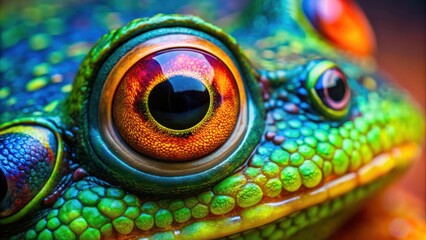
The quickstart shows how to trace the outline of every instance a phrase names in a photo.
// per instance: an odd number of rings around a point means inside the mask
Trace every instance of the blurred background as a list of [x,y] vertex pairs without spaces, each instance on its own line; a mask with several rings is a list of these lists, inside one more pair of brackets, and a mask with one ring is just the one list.
[[[376,35],[378,68],[398,85],[407,90],[425,112],[426,106],[426,64],[425,60],[426,50],[426,36],[425,29],[426,9],[424,0],[357,0],[369,19]],[[383,239],[395,240],[402,239],[426,239],[426,212],[425,208],[426,198],[426,158],[425,146],[420,157],[400,180],[385,191],[381,196],[377,197],[367,204],[365,208],[332,237],[332,240]]]
[[[377,55],[379,68],[389,75],[391,79],[407,90],[420,105],[425,109],[426,105],[426,68],[425,57],[426,53],[425,20],[425,0],[377,0],[373,1],[369,0],[357,0],[365,12],[376,34],[376,38],[378,47]],[[425,152],[420,158],[403,178],[399,184],[405,189],[414,194],[426,202]]]

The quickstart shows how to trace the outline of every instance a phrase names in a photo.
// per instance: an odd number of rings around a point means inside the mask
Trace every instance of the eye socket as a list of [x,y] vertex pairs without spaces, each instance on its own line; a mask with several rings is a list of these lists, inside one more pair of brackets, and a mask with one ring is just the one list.
[[373,54],[375,42],[374,35],[367,19],[362,11],[356,3],[352,0],[305,0],[303,3],[303,10],[307,18],[313,27],[330,41],[340,48],[350,51],[357,55],[363,56]]
[[115,93],[112,112],[115,125],[120,135],[124,141],[139,153],[152,158],[169,161],[187,161],[202,157],[212,152],[224,143],[233,131],[238,119],[240,101],[237,83],[230,69],[217,57],[206,51],[190,48],[169,48],[164,50],[153,52],[136,62],[125,74],[121,80]]
[[[238,144],[245,132],[245,128],[234,128],[238,125],[246,126],[247,117],[245,89],[237,67],[225,51],[212,42],[196,36],[183,34],[173,34],[149,39],[136,46],[117,62],[106,79],[100,98],[99,109],[101,133],[110,147],[127,163],[144,171],[162,175],[182,175],[211,168],[222,161],[225,155]],[[180,89],[176,89],[179,94],[171,94],[171,85]],[[187,111],[180,112],[175,108],[176,104]],[[202,91],[195,92],[186,88],[198,88]],[[170,163],[188,162],[185,164],[170,165]],[[179,99],[171,102],[172,97]],[[199,102],[201,97],[204,102]]]
[[349,110],[350,104],[351,92],[346,75],[332,62],[327,60],[323,60],[309,67],[307,83],[307,88],[309,95],[311,101],[320,113],[331,119],[339,119],[345,116]]
[[29,121],[28,122],[10,123],[0,127],[0,224],[13,222],[18,220],[39,206],[41,202],[50,192],[52,187],[57,183],[59,177],[58,169],[62,161],[62,144],[60,140],[59,134],[52,131],[50,123],[36,123]]
[[[82,165],[90,172],[99,178],[135,191],[167,197],[201,191],[211,186],[232,173],[246,161],[260,139],[263,132],[263,105],[260,94],[256,87],[258,83],[250,65],[245,58],[240,56],[241,50],[234,40],[218,28],[197,18],[178,15],[163,16],[159,15],[148,19],[136,19],[124,27],[104,36],[93,48],[81,66],[73,90],[66,103],[73,121],[68,124],[76,127],[76,138],[80,140],[83,147],[75,149],[82,158]],[[164,94],[178,100],[165,100]],[[189,96],[198,101],[187,100]]]

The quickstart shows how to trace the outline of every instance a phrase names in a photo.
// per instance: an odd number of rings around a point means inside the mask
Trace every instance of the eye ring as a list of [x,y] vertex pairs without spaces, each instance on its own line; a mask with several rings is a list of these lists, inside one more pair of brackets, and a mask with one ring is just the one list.
[[[245,89],[242,85],[242,80],[238,70],[234,63],[224,51],[216,45],[200,37],[182,34],[175,34],[171,35],[160,36],[146,41],[138,45],[120,59],[111,71],[106,80],[101,93],[99,105],[99,119],[101,134],[106,143],[119,157],[138,170],[152,174],[166,176],[179,176],[208,170],[219,164],[229,152],[226,150],[233,149],[242,139],[246,130],[244,127],[237,127],[226,142],[216,150],[210,154],[196,162],[192,161],[177,163],[173,163],[172,168],[170,162],[164,162],[149,158],[137,152],[128,145],[122,138],[114,125],[112,108],[114,96],[122,78],[131,67],[137,62],[152,53],[162,51],[167,49],[184,48],[189,48],[209,52],[215,52],[222,61],[228,66],[235,78],[239,89]],[[240,114],[236,126],[247,126],[247,108],[245,91],[239,91],[240,99]]]
[[342,70],[333,62],[328,60],[324,60],[320,61],[316,61],[308,66],[308,71],[306,87],[308,91],[309,99],[317,110],[326,117],[334,120],[338,120],[346,116],[350,108],[351,91],[346,77]]

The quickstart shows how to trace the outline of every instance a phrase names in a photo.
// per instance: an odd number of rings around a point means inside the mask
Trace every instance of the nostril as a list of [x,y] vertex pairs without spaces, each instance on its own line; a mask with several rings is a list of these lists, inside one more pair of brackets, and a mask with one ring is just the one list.
[[1,203],[4,199],[6,195],[8,188],[7,181],[5,176],[3,172],[3,171],[0,170],[0,201]]

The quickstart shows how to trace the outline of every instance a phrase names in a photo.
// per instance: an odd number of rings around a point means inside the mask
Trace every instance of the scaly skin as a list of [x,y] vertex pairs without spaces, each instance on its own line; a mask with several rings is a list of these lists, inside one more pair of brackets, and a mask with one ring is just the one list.
[[[28,178],[29,189],[20,185],[7,188],[30,198],[11,214],[0,215],[1,237],[15,239],[205,239],[229,237],[233,239],[289,239],[326,238],[368,198],[401,173],[418,153],[424,127],[422,114],[410,98],[377,75],[372,56],[357,56],[338,48],[317,33],[300,10],[300,1],[267,2],[263,5],[253,1],[242,12],[231,9],[220,12],[211,11],[224,7],[219,4],[203,5],[194,1],[185,6],[147,4],[142,6],[122,7],[120,3],[84,5],[43,3],[21,9],[15,3],[3,4],[1,17],[3,54],[0,60],[0,157],[2,172]],[[98,149],[109,147],[103,142],[94,142],[93,127],[97,120],[90,105],[101,93],[97,79],[104,71],[103,63],[112,61],[112,54],[129,40],[162,29],[169,32],[177,27],[192,34],[218,43],[235,61],[243,79],[249,114],[245,135],[226,157],[227,165],[218,172],[210,172],[186,178],[159,179],[136,172],[131,166],[102,155]],[[348,78],[351,94],[349,112],[337,117],[328,111],[319,110],[307,87],[312,69],[319,64],[329,61],[339,67]],[[216,25],[211,24],[197,17],[181,15],[154,15],[158,12],[196,14]],[[105,35],[96,43],[102,34],[130,21],[127,25]],[[10,210],[4,200],[0,206],[0,213]],[[27,165],[40,156],[41,165]]]

